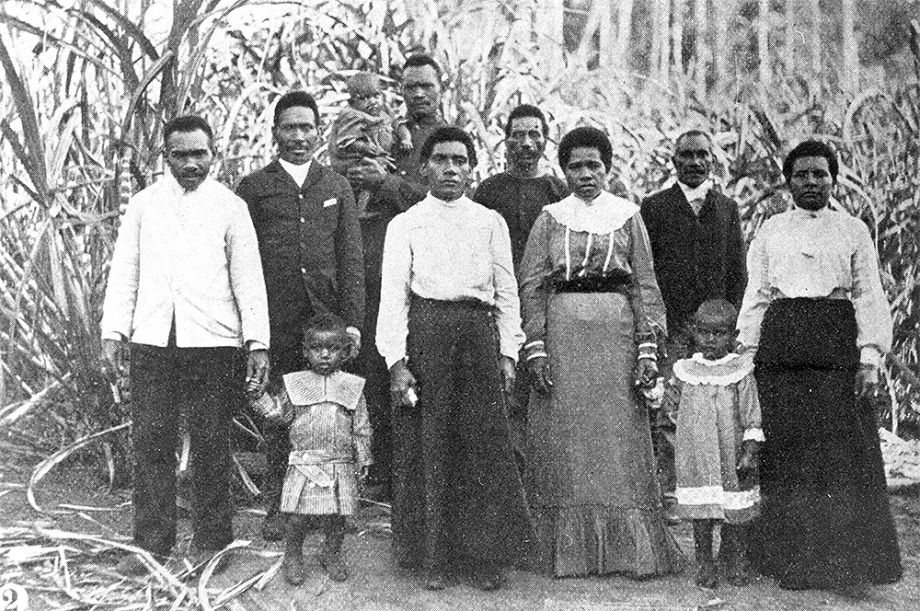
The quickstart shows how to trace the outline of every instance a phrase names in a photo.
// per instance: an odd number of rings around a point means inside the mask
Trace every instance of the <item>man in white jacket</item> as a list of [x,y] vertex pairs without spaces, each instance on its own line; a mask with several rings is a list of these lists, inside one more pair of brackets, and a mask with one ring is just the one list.
[[[255,232],[244,201],[207,176],[214,157],[212,129],[203,118],[183,115],[168,122],[164,128],[167,175],[132,198],[121,224],[111,265],[101,324],[106,375],[123,374],[130,341],[134,461],[134,544],[162,558],[169,555],[176,538],[176,445],[180,410],[186,410],[194,460],[193,538],[189,558],[197,565],[233,541],[229,478],[229,434],[232,406],[241,395],[244,378],[242,349],[248,353],[245,375],[250,387],[262,389],[267,378],[269,331],[266,295]],[[143,573],[145,567],[134,555],[123,558],[118,569],[131,574]]]

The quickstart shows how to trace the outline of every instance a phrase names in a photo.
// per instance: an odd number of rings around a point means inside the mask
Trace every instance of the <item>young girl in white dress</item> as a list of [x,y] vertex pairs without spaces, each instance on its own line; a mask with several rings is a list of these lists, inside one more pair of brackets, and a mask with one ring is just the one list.
[[696,583],[702,587],[713,588],[718,584],[718,573],[713,553],[713,533],[716,525],[722,523],[719,558],[727,579],[734,585],[745,585],[748,581],[746,554],[746,525],[759,514],[760,499],[757,477],[758,451],[764,440],[752,358],[734,353],[737,313],[731,304],[723,300],[708,300],[701,305],[694,317],[693,336],[697,352],[690,358],[678,360],[673,369],[674,377],[665,395],[665,409],[677,409],[676,454],[678,515],[693,521],[697,570]]

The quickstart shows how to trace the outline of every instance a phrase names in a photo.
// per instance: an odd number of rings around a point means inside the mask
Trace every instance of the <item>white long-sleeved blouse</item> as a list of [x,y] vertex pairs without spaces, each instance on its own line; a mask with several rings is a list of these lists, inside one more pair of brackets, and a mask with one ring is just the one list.
[[761,324],[766,310],[772,300],[780,298],[846,296],[853,302],[857,325],[857,345],[860,349],[862,362],[878,364],[880,355],[890,350],[892,342],[892,320],[887,299],[881,283],[877,254],[866,224],[845,212],[826,208],[816,211],[795,208],[767,219],[755,237],[748,253],[748,283],[738,320],[739,340],[744,346],[755,348],[759,344]]
[[389,367],[406,356],[409,305],[412,294],[425,298],[448,301],[475,300],[494,307],[494,317],[499,336],[501,354],[515,360],[524,339],[520,319],[520,307],[512,259],[510,238],[506,223],[498,213],[463,196],[448,203],[429,194],[425,199],[395,217],[387,227],[383,256],[380,307],[376,329],[376,346]]

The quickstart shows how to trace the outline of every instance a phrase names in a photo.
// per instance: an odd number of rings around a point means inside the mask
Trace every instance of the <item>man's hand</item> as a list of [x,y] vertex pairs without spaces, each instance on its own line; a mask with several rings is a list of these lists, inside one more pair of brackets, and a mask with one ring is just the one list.
[[246,391],[249,396],[253,398],[260,397],[265,391],[267,386],[269,374],[269,362],[268,351],[263,349],[251,350],[248,354],[246,378]]
[[861,398],[867,398],[876,394],[880,387],[880,376],[878,366],[863,363],[860,367],[856,374],[855,383],[855,394]]
[[102,369],[102,374],[111,384],[115,384],[118,379],[126,375],[126,345],[124,341],[109,339],[102,339],[102,354],[103,358]]
[[417,383],[413,375],[409,370],[405,360],[402,359],[391,367],[390,372],[391,379],[390,384],[391,399],[395,407],[414,407],[415,403],[412,399],[414,396],[417,402]]
[[383,183],[387,173],[381,164],[372,158],[364,158],[360,163],[353,166],[347,170],[346,177],[351,185],[360,190],[376,191]]
[[753,440],[748,440],[743,442],[742,446],[743,448],[742,453],[737,462],[736,468],[739,472],[744,473],[751,472],[757,469],[759,465],[759,454],[760,442]]
[[544,355],[527,360],[527,365],[534,389],[541,394],[548,394],[551,390],[553,386],[548,360]]
[[500,364],[503,381],[503,389],[506,395],[510,395],[513,390],[516,377],[516,365],[514,360],[507,356],[502,356]]
[[637,385],[645,388],[649,388],[655,385],[656,380],[658,376],[658,370],[656,360],[649,358],[640,358],[637,363],[636,376]]
[[358,475],[360,481],[362,482],[366,481],[369,475],[370,469],[370,465],[364,465],[360,467]]

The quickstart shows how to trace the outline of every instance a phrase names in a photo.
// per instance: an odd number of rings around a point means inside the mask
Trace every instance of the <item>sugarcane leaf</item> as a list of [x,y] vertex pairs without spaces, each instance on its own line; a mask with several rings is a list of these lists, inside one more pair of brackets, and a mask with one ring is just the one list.
[[41,461],[34,469],[30,477],[27,489],[27,499],[31,507],[36,511],[42,513],[62,513],[59,511],[47,510],[38,505],[35,496],[35,488],[48,473],[78,450],[109,434],[123,430],[131,426],[129,421],[106,429],[84,436]]

